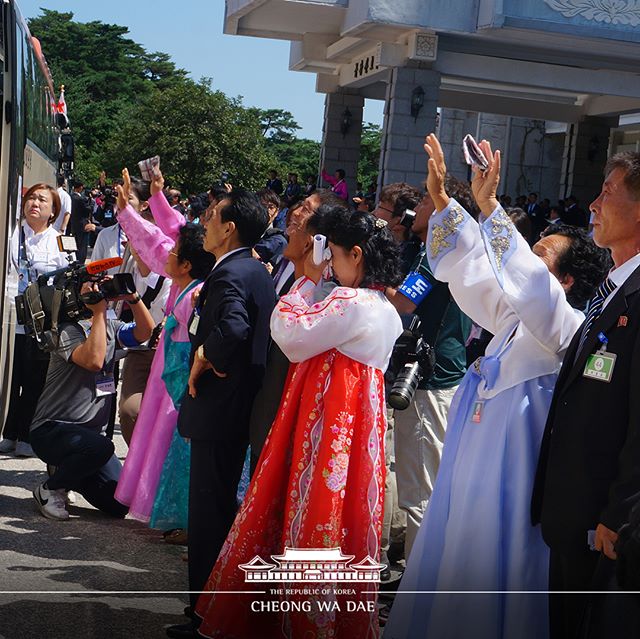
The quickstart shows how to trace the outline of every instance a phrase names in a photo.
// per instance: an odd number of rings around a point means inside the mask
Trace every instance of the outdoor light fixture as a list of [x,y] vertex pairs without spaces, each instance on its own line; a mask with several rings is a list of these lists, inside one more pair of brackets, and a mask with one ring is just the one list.
[[421,86],[417,86],[412,90],[410,112],[416,122],[420,111],[424,105],[424,101],[425,93]]
[[342,114],[342,118],[340,126],[340,130],[344,138],[352,126],[352,114],[348,108],[345,109]]

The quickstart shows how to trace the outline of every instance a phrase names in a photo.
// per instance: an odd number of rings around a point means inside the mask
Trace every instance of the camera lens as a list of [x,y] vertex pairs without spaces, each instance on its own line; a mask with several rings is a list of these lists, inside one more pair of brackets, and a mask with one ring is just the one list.
[[398,410],[405,410],[410,404],[415,394],[416,389],[422,377],[418,362],[412,362],[405,365],[396,378],[388,397],[388,402],[391,407]]

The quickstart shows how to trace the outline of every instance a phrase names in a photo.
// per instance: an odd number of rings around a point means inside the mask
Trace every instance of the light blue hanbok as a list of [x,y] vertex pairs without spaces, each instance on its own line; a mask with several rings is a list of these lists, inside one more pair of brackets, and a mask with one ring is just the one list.
[[539,449],[557,375],[566,348],[584,316],[569,305],[559,282],[529,247],[500,207],[480,225],[453,199],[447,208],[431,217],[427,245],[431,267],[437,279],[447,282],[458,305],[472,320],[495,335],[483,356],[467,371],[450,409],[442,459],[432,496],[407,565],[384,635],[385,639],[545,639],[548,635],[547,589],[548,581],[548,549],[543,542],[539,526],[533,527],[530,521],[530,501]]

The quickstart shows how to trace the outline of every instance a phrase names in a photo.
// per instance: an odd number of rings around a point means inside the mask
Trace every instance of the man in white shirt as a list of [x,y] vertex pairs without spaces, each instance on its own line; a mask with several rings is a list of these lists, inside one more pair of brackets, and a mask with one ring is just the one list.
[[57,182],[58,186],[57,191],[60,198],[61,206],[60,213],[54,221],[52,225],[58,232],[65,234],[71,213],[71,208],[72,204],[71,197],[65,189],[64,186],[65,181],[63,177],[59,176]]

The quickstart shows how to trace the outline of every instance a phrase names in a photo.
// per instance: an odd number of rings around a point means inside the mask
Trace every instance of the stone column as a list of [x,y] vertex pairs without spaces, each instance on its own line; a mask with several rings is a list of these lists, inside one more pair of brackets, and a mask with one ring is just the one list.
[[607,153],[612,121],[606,118],[592,117],[587,117],[580,122],[569,126],[565,139],[562,172],[560,182],[560,191],[561,197],[566,197],[572,194],[578,198],[581,208],[586,210],[599,193],[603,180],[603,170],[607,160]]
[[[426,177],[427,156],[423,148],[425,135],[435,131],[440,79],[440,74],[431,70],[406,66],[393,68],[387,90],[380,162],[378,188],[391,183],[403,181],[420,188]],[[416,119],[411,114],[411,101],[413,89],[420,85],[424,91],[424,104]]]
[[[357,171],[360,154],[364,98],[356,93],[344,90],[339,92],[326,95],[322,145],[321,149],[319,174],[323,167],[332,176],[337,169],[344,169],[350,197],[353,197],[356,191]],[[351,125],[348,131],[343,135],[341,128],[344,113],[347,108],[351,115]],[[320,177],[320,185],[329,186],[322,182]]]
[[465,135],[470,133],[475,136],[477,132],[479,113],[457,109],[441,109],[437,134],[444,151],[448,173],[461,180],[465,181],[469,179],[471,175],[470,168],[466,163],[462,149],[462,141]]

